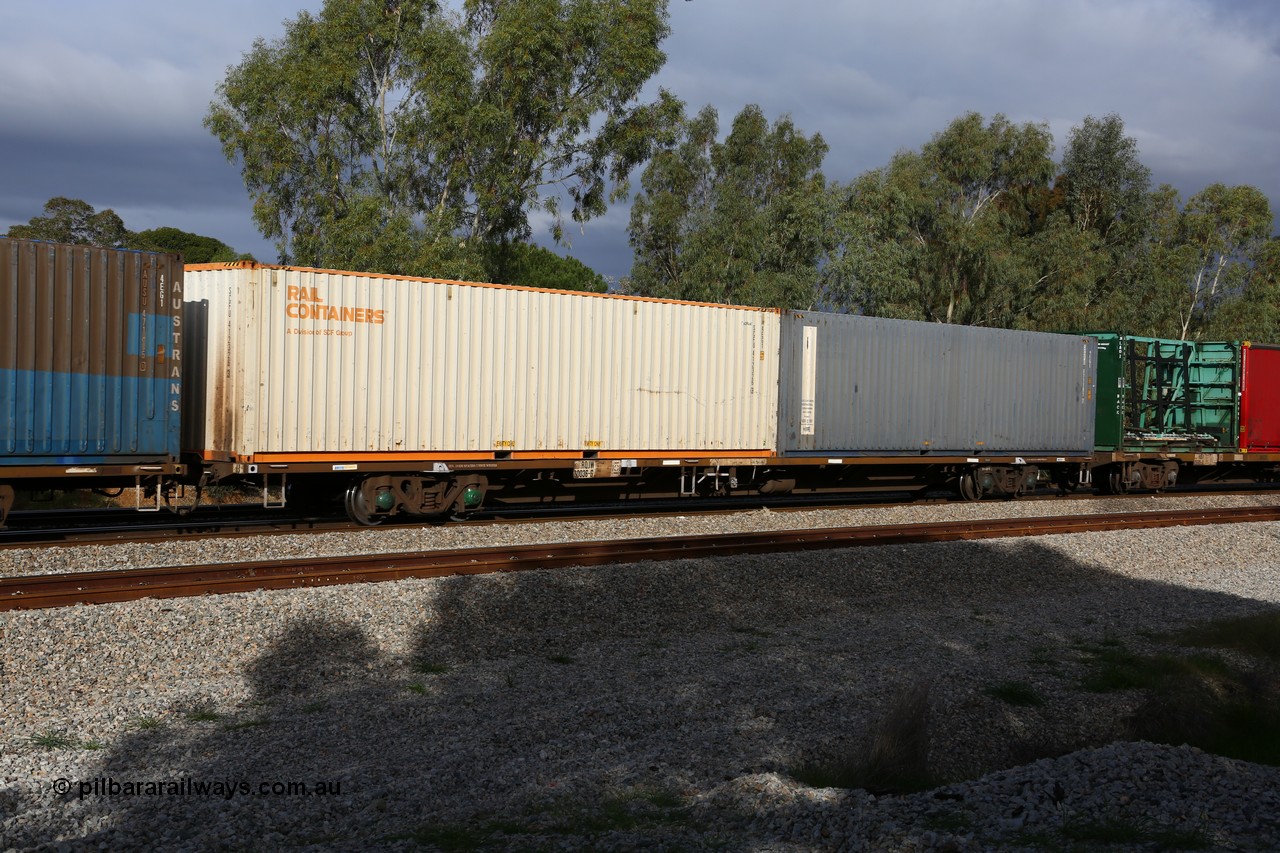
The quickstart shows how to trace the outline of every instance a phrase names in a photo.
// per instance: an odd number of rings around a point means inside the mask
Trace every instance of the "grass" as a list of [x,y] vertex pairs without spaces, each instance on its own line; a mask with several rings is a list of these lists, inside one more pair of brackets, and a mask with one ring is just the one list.
[[48,749],[84,748],[94,748],[68,735],[64,732],[56,732],[50,731],[31,736],[28,741],[33,745]]
[[[1216,620],[1162,636],[1146,636],[1183,647],[1183,652],[1137,653],[1116,637],[1071,644],[1078,662],[1084,666],[1079,687],[1090,692],[1143,691],[1134,714],[1123,722],[1126,737],[1173,745],[1189,744],[1212,754],[1280,767],[1280,654],[1280,610],[1251,616]],[[926,763],[929,734],[928,688],[916,687],[902,692],[871,737],[851,750],[795,764],[789,774],[810,787],[862,788],[877,794],[922,791],[939,782]],[[1076,826],[1072,840],[1082,843],[1142,843],[1198,849],[1206,844],[1202,835],[1120,823]],[[1026,682],[1011,680],[989,687],[983,692],[1012,706],[1043,705],[1044,699]],[[1031,664],[1055,670],[1062,662],[1053,647],[1037,646],[1032,651]],[[1097,743],[1063,743],[1041,748],[1030,758],[1063,754]],[[1137,837],[1139,841],[1127,842],[1120,836]]]
[[1182,645],[1217,648],[1241,652],[1275,662],[1280,662],[1280,610],[1255,615],[1223,619],[1186,629],[1174,635],[1174,639]]
[[142,731],[160,729],[164,723],[157,717],[149,715],[146,715],[135,718],[131,723],[131,728]]
[[1043,705],[1043,700],[1028,683],[1020,681],[1005,681],[1000,684],[987,688],[984,692],[993,697],[1010,705],[1019,706],[1038,706]]
[[186,713],[186,719],[191,722],[213,722],[222,719],[222,715],[216,711],[210,706],[201,706]]
[[[1089,691],[1144,690],[1148,694],[1126,723],[1130,737],[1173,745],[1188,744],[1218,755],[1280,767],[1280,670],[1275,665],[1280,659],[1280,611],[1255,615],[1216,620],[1179,631],[1164,639],[1192,649],[1183,654],[1136,654],[1114,639],[1075,645],[1088,669],[1080,685]],[[1242,662],[1229,662],[1214,650],[1232,651],[1248,657]]]
[[893,794],[919,792],[935,786],[938,780],[930,772],[927,761],[929,736],[930,686],[922,684],[908,688],[899,693],[888,711],[869,739],[853,750],[844,754],[799,764],[790,771],[790,775],[799,782],[817,788],[861,788],[875,794]]
[[420,695],[424,695],[428,693],[428,688],[423,684],[419,682],[415,682],[407,684],[405,688]]
[[424,674],[434,675],[447,673],[451,669],[450,665],[442,663],[430,661],[419,661],[414,664],[415,671]]
[[1057,648],[1043,645],[1037,645],[1030,650],[1030,656],[1027,661],[1028,665],[1043,673],[1055,676],[1062,676],[1062,669],[1061,650]]
[[551,662],[563,665],[570,665],[576,663],[576,660],[571,656],[563,654],[556,654],[548,657],[547,659]]
[[1280,679],[1275,671],[1263,672],[1233,670],[1221,676],[1206,678],[1193,674],[1172,678],[1155,688],[1128,722],[1133,737],[1175,745],[1185,743],[1215,754],[1257,763],[1280,766]]
[[225,730],[232,731],[244,730],[269,725],[272,721],[267,718],[255,718],[243,721],[226,725]]

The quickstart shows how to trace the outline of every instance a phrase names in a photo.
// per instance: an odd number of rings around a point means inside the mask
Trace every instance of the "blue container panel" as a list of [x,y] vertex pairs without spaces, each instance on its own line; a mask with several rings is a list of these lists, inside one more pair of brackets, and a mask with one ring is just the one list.
[[96,374],[60,374],[25,371],[0,371],[0,411],[9,413],[0,431],[0,465],[103,463],[111,461],[112,457],[175,458],[179,427],[178,395],[168,380],[161,378],[129,378]]

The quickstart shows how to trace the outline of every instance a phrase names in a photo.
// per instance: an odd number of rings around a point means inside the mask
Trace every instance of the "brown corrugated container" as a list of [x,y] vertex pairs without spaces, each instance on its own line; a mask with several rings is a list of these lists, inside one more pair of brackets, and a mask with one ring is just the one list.
[[73,473],[94,473],[84,466],[175,462],[179,457],[181,303],[183,266],[179,255],[0,238],[0,465],[85,469]]

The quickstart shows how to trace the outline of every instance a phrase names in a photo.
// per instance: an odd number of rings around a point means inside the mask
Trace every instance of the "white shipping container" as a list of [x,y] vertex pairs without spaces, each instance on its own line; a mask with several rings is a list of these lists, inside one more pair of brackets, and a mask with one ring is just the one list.
[[1031,454],[1036,453],[1088,454],[1093,451],[1098,346],[1094,338],[825,313],[786,311],[782,316],[779,445],[784,455],[862,455],[911,456],[925,462],[929,455]]
[[392,458],[448,453],[697,452],[774,451],[777,434],[778,314],[768,310],[351,273],[244,264],[223,267],[191,266],[186,271],[189,367],[207,386],[189,397],[197,426],[185,444],[212,459],[262,461],[264,454],[295,459],[307,454],[396,454]]

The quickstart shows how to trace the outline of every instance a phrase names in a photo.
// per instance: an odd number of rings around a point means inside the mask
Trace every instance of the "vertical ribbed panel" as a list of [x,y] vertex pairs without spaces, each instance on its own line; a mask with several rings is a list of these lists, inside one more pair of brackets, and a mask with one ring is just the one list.
[[181,364],[174,334],[180,334],[182,265],[175,255],[0,238],[0,421],[0,464],[59,464],[150,461],[170,462],[178,457],[181,378],[172,374]]
[[200,448],[216,455],[250,457],[259,453],[623,451],[772,450],[776,436],[778,314],[767,311],[560,292],[296,269],[248,267],[187,270],[187,298],[209,313],[201,328],[188,331],[209,361]]
[[[1096,344],[1091,338],[808,312],[783,312],[782,330],[779,446],[791,454],[939,454],[1088,452],[1092,450],[1096,373]],[[804,329],[817,329],[816,380],[813,435],[802,431]]]

